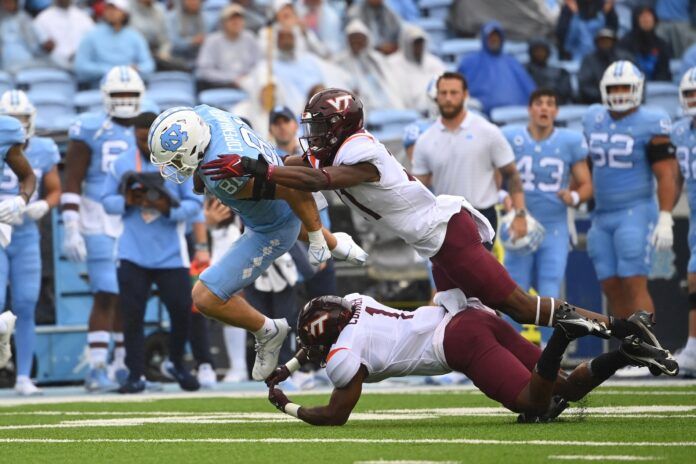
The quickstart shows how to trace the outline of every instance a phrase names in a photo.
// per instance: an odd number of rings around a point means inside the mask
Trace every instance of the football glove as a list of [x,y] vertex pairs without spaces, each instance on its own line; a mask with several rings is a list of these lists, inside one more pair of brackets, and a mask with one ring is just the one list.
[[544,240],[545,234],[545,228],[528,213],[525,218],[527,227],[527,234],[520,238],[515,238],[511,230],[511,225],[515,218],[515,212],[511,211],[501,218],[500,236],[504,248],[509,251],[514,251],[523,254],[530,254],[536,251]]
[[333,234],[337,241],[337,245],[331,252],[331,254],[335,259],[345,261],[355,265],[365,265],[368,255],[363,249],[356,244],[351,236],[343,232],[338,232]]
[[0,222],[14,225],[22,223],[22,216],[26,207],[26,201],[22,196],[18,195],[7,199],[0,202]]
[[308,233],[309,241],[308,253],[309,261],[312,266],[317,266],[329,260],[331,256],[328,246],[321,229],[320,230]]
[[43,217],[51,208],[45,200],[39,200],[29,204],[26,208],[25,215],[32,220],[36,221]]
[[260,163],[256,160],[248,157],[243,157],[236,154],[228,154],[226,155],[219,155],[217,160],[213,160],[203,164],[200,168],[201,172],[206,176],[211,178],[211,180],[216,181],[230,178],[248,176],[266,176],[268,168],[267,163]]
[[657,250],[662,251],[671,249],[673,244],[673,229],[672,231],[673,221],[671,213],[662,210],[659,214],[658,222],[654,229],[651,239],[651,243]]
[[271,375],[265,379],[266,385],[271,389],[275,387],[278,384],[286,380],[290,377],[291,373],[289,369],[285,365],[281,365],[275,369]]
[[268,397],[269,401],[278,409],[282,412],[285,412],[285,406],[291,401],[287,397],[283,392],[283,391],[277,388],[273,387],[274,388],[269,388],[269,392]]
[[79,217],[77,212],[73,211],[66,211],[63,213],[64,227],[64,234],[62,248],[63,253],[70,262],[81,262],[86,260],[86,247],[84,239],[81,234],[79,228]]

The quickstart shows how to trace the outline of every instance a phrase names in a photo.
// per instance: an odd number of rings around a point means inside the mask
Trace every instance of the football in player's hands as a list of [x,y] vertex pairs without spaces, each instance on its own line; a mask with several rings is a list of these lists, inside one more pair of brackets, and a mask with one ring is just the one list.
[[219,155],[218,159],[207,162],[200,167],[201,173],[215,181],[235,177],[241,177],[245,175],[245,171],[241,156],[236,154],[228,154],[224,155]]
[[271,375],[267,378],[266,378],[265,382],[268,387],[272,389],[278,384],[288,379],[291,374],[289,370],[285,365],[281,365],[275,369]]
[[333,234],[337,241],[337,244],[335,248],[331,250],[331,255],[336,259],[345,261],[355,265],[365,265],[367,259],[369,255],[360,247],[356,244],[351,236],[343,232],[337,232]]
[[269,401],[278,409],[283,412],[285,412],[285,406],[291,401],[287,397],[283,392],[283,391],[278,388],[272,387],[274,388],[269,388],[269,392],[268,397]]

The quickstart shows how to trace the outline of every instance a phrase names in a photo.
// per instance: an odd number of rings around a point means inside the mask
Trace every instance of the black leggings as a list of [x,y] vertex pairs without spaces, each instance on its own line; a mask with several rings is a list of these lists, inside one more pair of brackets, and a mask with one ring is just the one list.
[[124,339],[126,351],[126,365],[130,371],[129,380],[138,380],[145,372],[144,333],[144,320],[146,307],[152,284],[156,284],[159,291],[159,297],[166,307],[170,317],[169,357],[176,366],[181,364],[188,335],[192,308],[191,285],[188,268],[156,269],[144,268],[130,261],[121,260],[118,270],[118,278],[120,293],[119,308],[123,315],[124,327]]

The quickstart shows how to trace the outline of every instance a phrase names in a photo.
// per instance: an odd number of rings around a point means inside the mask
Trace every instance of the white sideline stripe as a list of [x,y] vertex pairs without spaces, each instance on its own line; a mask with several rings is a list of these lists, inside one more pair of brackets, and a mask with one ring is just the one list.
[[604,461],[608,460],[615,461],[651,461],[664,459],[664,457],[650,456],[620,455],[550,455],[547,459],[564,460],[574,460],[597,461]]
[[244,443],[285,444],[301,443],[310,444],[324,444],[328,443],[343,444],[429,444],[502,445],[516,446],[520,445],[541,446],[624,447],[696,447],[696,441],[682,442],[627,442],[593,441],[541,440],[508,440],[486,439],[466,439],[462,438],[450,439],[371,439],[349,438],[204,438],[136,439],[118,439],[108,438],[74,439],[28,438],[0,438],[0,443],[36,443],[40,444],[53,443],[61,444],[66,443],[202,443],[237,444]]
[[354,464],[458,464],[462,461],[432,461],[410,460],[374,460],[372,461],[354,461]]

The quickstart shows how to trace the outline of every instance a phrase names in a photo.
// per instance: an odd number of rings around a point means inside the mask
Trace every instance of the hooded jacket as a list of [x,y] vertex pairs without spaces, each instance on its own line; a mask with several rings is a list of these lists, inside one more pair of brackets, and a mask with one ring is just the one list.
[[[505,37],[503,29],[497,21],[492,21],[484,25],[481,29],[482,50],[465,55],[459,64],[458,71],[467,78],[469,89],[469,94],[481,102],[486,113],[497,107],[511,105],[527,105],[529,96],[536,86],[533,80],[521,64],[512,56],[502,52]],[[501,37],[501,50],[493,51],[488,48],[487,37],[493,32],[498,32]]]
[[[658,18],[653,8],[646,6],[641,6],[633,10],[632,19],[632,30],[623,37],[619,42],[618,46],[632,55],[632,60],[645,75],[647,80],[652,81],[671,81],[672,77],[669,64],[671,53],[669,45],[655,33],[658,23]],[[650,31],[645,31],[640,28],[638,24],[638,18],[645,11],[650,11],[655,19],[655,28]]]
[[524,67],[532,78],[538,87],[550,88],[554,90],[558,96],[558,104],[565,104],[570,102],[572,98],[572,88],[569,74],[565,69],[548,65],[548,57],[546,63],[535,63],[532,59],[532,49],[535,47],[544,47],[550,57],[551,49],[551,45],[545,38],[538,38],[530,41],[529,46],[530,62]]
[[556,33],[561,56],[564,59],[580,60],[586,55],[594,50],[594,38],[598,30],[604,27],[617,31],[619,25],[617,14],[613,8],[606,13],[602,10],[605,0],[578,0],[578,13],[573,13],[568,6],[563,6],[556,29]]

